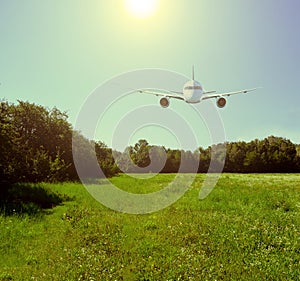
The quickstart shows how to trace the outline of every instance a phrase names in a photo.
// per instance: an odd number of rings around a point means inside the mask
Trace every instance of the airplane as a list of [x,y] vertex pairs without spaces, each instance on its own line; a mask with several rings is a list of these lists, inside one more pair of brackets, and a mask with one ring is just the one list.
[[153,94],[151,95],[161,96],[160,103],[161,107],[166,108],[170,105],[170,98],[173,98],[185,101],[187,103],[193,104],[202,102],[204,100],[215,98],[217,99],[216,103],[219,108],[224,108],[227,102],[225,98],[236,94],[247,93],[255,90],[259,88],[248,89],[232,92],[222,93],[218,93],[215,91],[204,91],[202,86],[199,82],[194,79],[194,66],[192,69],[192,80],[188,81],[184,84],[182,92],[163,90],[165,91],[161,91],[156,89],[142,89],[136,90],[140,93]]

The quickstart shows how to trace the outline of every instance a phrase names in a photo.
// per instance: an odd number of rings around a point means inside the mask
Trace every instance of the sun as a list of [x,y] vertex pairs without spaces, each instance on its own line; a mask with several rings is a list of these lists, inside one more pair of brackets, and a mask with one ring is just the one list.
[[151,16],[156,12],[158,8],[159,0],[124,0],[124,3],[127,10],[130,14],[138,18],[143,19],[147,18]]

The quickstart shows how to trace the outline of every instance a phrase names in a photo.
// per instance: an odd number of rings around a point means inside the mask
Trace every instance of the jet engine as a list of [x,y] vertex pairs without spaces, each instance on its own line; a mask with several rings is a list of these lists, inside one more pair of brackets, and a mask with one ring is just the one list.
[[169,99],[168,97],[164,97],[160,99],[160,104],[163,108],[167,108],[169,105],[170,104]]
[[217,101],[217,105],[219,108],[223,108],[226,104],[226,99],[222,97],[221,97],[220,98],[219,97]]

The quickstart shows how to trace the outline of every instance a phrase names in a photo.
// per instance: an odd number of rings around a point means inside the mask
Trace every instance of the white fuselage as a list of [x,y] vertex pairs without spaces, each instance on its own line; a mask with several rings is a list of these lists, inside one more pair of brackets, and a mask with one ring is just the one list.
[[201,99],[203,93],[203,89],[200,83],[194,80],[191,80],[184,84],[183,90],[183,94],[186,102],[189,103],[198,103],[202,100]]

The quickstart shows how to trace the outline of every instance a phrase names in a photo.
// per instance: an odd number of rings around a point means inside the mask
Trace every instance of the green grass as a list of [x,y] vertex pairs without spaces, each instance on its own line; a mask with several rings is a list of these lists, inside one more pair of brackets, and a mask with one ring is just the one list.
[[[74,198],[38,215],[13,213],[9,215],[0,215],[0,280],[298,280],[300,273],[300,174],[295,174],[223,174],[217,185],[207,198],[199,201],[198,196],[205,175],[198,175],[191,189],[176,203],[161,211],[145,215],[130,215],[116,212],[102,206],[91,197],[82,185],[71,183],[41,185],[55,194],[65,194],[63,198]],[[174,175],[159,175],[149,180],[133,179],[125,175],[111,179],[113,183],[124,190],[143,193],[156,191],[173,180]]]

